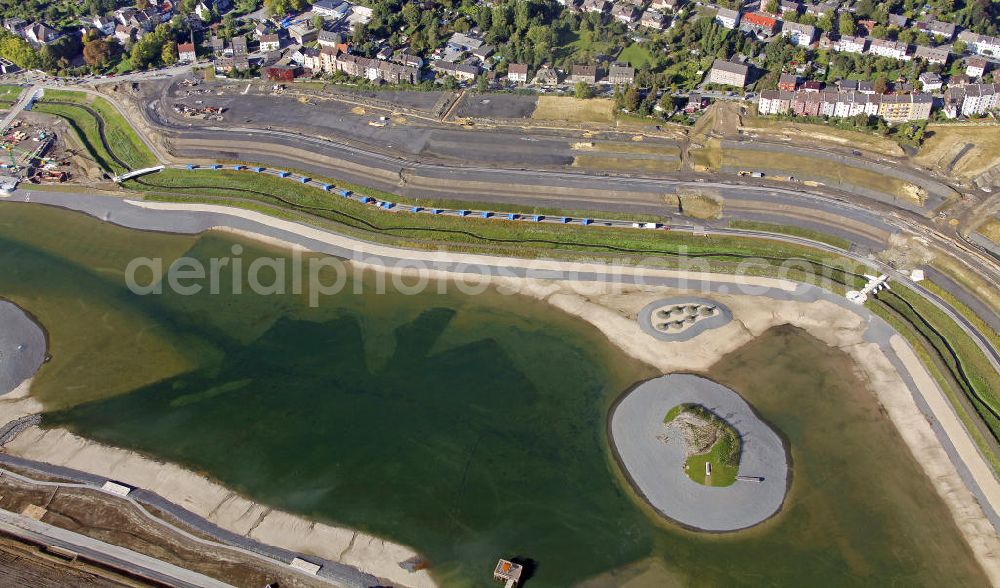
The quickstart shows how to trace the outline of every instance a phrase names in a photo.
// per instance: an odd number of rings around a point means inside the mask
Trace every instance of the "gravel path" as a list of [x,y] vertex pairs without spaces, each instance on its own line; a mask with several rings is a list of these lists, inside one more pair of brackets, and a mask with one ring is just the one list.
[[43,331],[32,319],[17,306],[8,301],[0,300],[0,396],[11,392],[27,379],[33,376],[43,362],[46,354],[46,339]]
[[[671,519],[687,526],[708,531],[731,531],[750,527],[767,519],[781,509],[788,483],[788,464],[785,449],[779,436],[759,419],[747,403],[735,392],[710,380],[688,374],[672,374],[645,382],[624,396],[613,410],[611,417],[611,439],[617,458],[634,486],[656,510]],[[698,403],[723,418],[737,430],[742,440],[742,453],[738,475],[764,478],[762,482],[738,481],[727,487],[710,487],[701,485],[690,479],[682,468],[686,458],[686,442],[676,429],[670,430],[666,442],[658,438],[668,430],[662,421],[669,410],[682,403]]]

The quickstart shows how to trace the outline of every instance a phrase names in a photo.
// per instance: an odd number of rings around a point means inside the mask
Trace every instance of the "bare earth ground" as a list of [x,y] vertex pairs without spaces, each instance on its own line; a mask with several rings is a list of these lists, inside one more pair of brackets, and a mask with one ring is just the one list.
[[266,565],[262,561],[222,548],[211,548],[191,541],[147,519],[129,503],[106,496],[94,490],[76,489],[62,489],[26,484],[5,475],[0,481],[0,508],[13,512],[21,512],[31,504],[47,510],[41,521],[138,552],[206,575],[236,586],[261,586],[276,582],[283,586],[303,588],[329,586],[326,582],[292,571],[277,565]]
[[976,230],[994,243],[1000,244],[1000,219],[993,218],[987,221]]
[[[1000,506],[1000,487],[933,381],[898,335],[887,350],[864,340],[868,322],[853,311],[827,301],[768,300],[764,305],[760,296],[729,294],[711,295],[729,306],[735,320],[683,343],[653,340],[642,332],[635,317],[641,308],[655,299],[687,292],[676,289],[505,277],[489,279],[499,290],[512,289],[539,299],[590,322],[626,352],[664,372],[706,370],[726,353],[733,351],[773,326],[791,324],[850,354],[946,504],[992,582],[1000,585],[1000,541],[973,495],[968,491],[901,377],[885,354],[896,353],[954,442],[957,449],[990,502]],[[29,429],[7,446],[12,454],[89,471],[148,488],[224,527],[268,543],[341,561],[405,585],[433,586],[433,580],[424,572],[410,574],[402,571],[396,563],[412,555],[412,551],[351,530],[318,524],[250,502],[203,477],[169,464],[160,464],[124,450],[99,445],[60,430]],[[324,242],[390,258],[432,259],[507,267],[510,259],[467,254],[413,252],[368,244],[249,211],[196,204],[135,203],[140,206],[156,209],[212,211],[242,217]],[[765,286],[791,292],[797,285],[782,280],[673,271],[629,268],[628,273]],[[588,271],[584,265],[545,260],[532,262],[536,269]],[[31,398],[10,403],[0,400],[0,409],[9,420]],[[296,246],[276,239],[254,235],[265,241],[284,246]],[[430,278],[450,278],[445,272],[424,272]],[[396,269],[392,272],[410,275],[413,269]]]
[[[972,179],[1000,163],[1000,124],[961,124],[932,124],[927,127],[929,136],[924,142],[914,160],[918,163],[964,179]],[[964,153],[960,153],[965,145],[972,145]]]
[[112,588],[148,586],[146,584],[82,562],[68,562],[64,559],[47,554],[34,547],[4,536],[0,536],[0,586],[40,588],[61,588],[67,586],[85,586],[93,588]]
[[539,96],[536,108],[531,117],[537,120],[557,120],[571,122],[602,122],[609,123],[614,120],[614,104],[612,100],[598,98],[586,100],[580,100],[570,97],[548,96]]
[[886,138],[860,132],[833,128],[824,125],[762,118],[755,116],[745,116],[742,122],[743,131],[755,134],[767,139],[776,139],[808,144],[819,141],[853,149],[859,149],[890,156],[903,156],[904,152],[896,142]]

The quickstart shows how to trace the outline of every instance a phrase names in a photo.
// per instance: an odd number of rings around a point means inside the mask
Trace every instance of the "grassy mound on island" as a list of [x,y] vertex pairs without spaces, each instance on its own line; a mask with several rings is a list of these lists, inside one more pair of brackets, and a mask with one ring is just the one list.
[[[673,424],[683,432],[688,449],[688,455],[685,464],[685,471],[692,480],[702,485],[722,487],[733,484],[738,474],[741,451],[741,437],[731,425],[708,409],[698,404],[680,404],[669,410],[664,419],[664,423],[668,425]],[[711,475],[706,476],[706,463],[711,463]]]

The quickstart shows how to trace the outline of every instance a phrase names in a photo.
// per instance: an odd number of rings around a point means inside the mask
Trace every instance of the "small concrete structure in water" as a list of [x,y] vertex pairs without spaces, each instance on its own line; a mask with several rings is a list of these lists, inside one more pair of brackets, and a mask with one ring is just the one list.
[[638,320],[643,330],[657,339],[669,341],[684,341],[690,339],[707,330],[720,327],[728,323],[732,317],[730,310],[724,305],[716,301],[705,298],[691,297],[675,297],[657,300],[647,305],[639,312]]
[[[752,409],[737,393],[711,380],[689,374],[672,374],[645,382],[622,397],[613,409],[610,419],[610,437],[616,458],[635,488],[651,506],[666,517],[685,526],[706,531],[733,531],[753,526],[767,519],[780,510],[787,490],[788,464],[786,452],[780,437],[754,413]],[[720,487],[702,485],[692,480],[684,469],[687,458],[687,444],[681,435],[663,435],[665,428],[664,419],[670,409],[683,404],[699,404],[723,419],[740,434],[742,448],[737,481],[731,485]]]
[[504,583],[505,588],[515,588],[520,581],[523,570],[523,566],[505,559],[500,559],[494,571],[494,580]]

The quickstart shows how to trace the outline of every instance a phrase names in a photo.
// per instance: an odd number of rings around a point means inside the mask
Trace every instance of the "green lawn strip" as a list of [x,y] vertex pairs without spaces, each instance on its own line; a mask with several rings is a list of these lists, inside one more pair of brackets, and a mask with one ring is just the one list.
[[634,68],[640,69],[651,62],[654,59],[649,50],[638,44],[634,43],[626,48],[618,55],[617,60],[627,62]]
[[24,89],[24,87],[18,85],[0,84],[0,100],[14,104]]
[[34,107],[34,111],[55,115],[65,120],[77,135],[85,148],[98,165],[104,170],[114,174],[118,174],[127,171],[113,159],[103,146],[100,137],[97,119],[88,111],[79,107],[60,104],[50,104],[43,102],[38,102]]
[[[57,90],[48,90],[36,106],[37,110],[49,112],[49,109],[62,108],[64,112],[59,114],[65,118],[71,113],[78,113],[77,118],[86,117],[94,120],[93,115],[83,107],[88,107],[97,113],[104,122],[104,130],[107,141],[116,156],[132,169],[137,169],[155,165],[156,159],[137,134],[134,129],[116,109],[105,99],[80,92]],[[102,158],[111,163],[111,167],[104,168],[119,173],[126,171],[108,155]],[[47,102],[69,102],[82,105],[79,109],[57,104],[47,104]],[[95,144],[104,152],[95,124],[94,129]]]
[[108,140],[116,155],[135,169],[139,169],[155,165],[157,160],[133,128],[117,110],[108,102],[101,98],[95,98],[90,106],[99,113],[105,122],[105,132]]
[[995,330],[974,311],[951,294],[932,281],[926,279],[922,284],[925,288],[941,298],[966,319],[981,333],[988,338],[994,347],[1000,348],[1000,335]]
[[1000,419],[996,415],[1000,410],[1000,402],[997,376],[986,356],[965,332],[938,309],[908,289],[898,286],[888,294],[881,295],[878,301],[889,306],[906,320],[935,351],[942,361],[942,367],[950,373],[955,385],[969,400],[996,439],[1000,440]]
[[[313,179],[318,182],[333,184],[339,188],[406,206],[418,206],[426,208],[481,210],[494,210],[525,215],[565,216],[636,222],[665,222],[667,217],[653,214],[626,213],[580,209],[566,209],[553,207],[527,206],[521,204],[435,198],[414,198],[387,192],[332,178],[314,175],[304,170],[293,168],[281,168],[282,170]],[[260,165],[253,162],[222,160],[222,163],[240,164],[252,167]]]
[[819,231],[811,229],[782,224],[775,224],[762,222],[742,220],[734,220],[729,223],[730,228],[759,231],[797,236],[828,244],[843,250],[848,250],[852,244],[849,240],[841,238]]
[[879,304],[868,305],[872,311],[886,321],[902,336],[906,339],[945,395],[982,455],[996,475],[1000,475],[1000,458],[994,450],[989,439],[981,432],[980,425],[984,422],[978,410],[974,417],[966,407],[965,396],[952,377],[946,375],[938,353],[915,328],[889,307]]
[[[716,259],[738,261],[744,256],[767,256],[779,261],[792,257],[820,263],[835,261],[836,257],[804,247],[763,239],[749,239],[721,236],[699,237],[688,233],[618,228],[551,224],[414,213],[400,210],[392,213],[296,182],[250,171],[219,170],[211,171],[165,170],[160,173],[143,178],[141,182],[130,182],[127,187],[138,190],[160,192],[175,190],[206,195],[243,197],[275,206],[288,205],[308,207],[305,212],[334,220],[346,225],[378,233],[386,233],[399,237],[417,237],[445,242],[509,241],[519,247],[578,249],[600,247],[624,253],[706,256]],[[238,192],[252,189],[255,193]],[[861,266],[850,265],[852,271]]]

